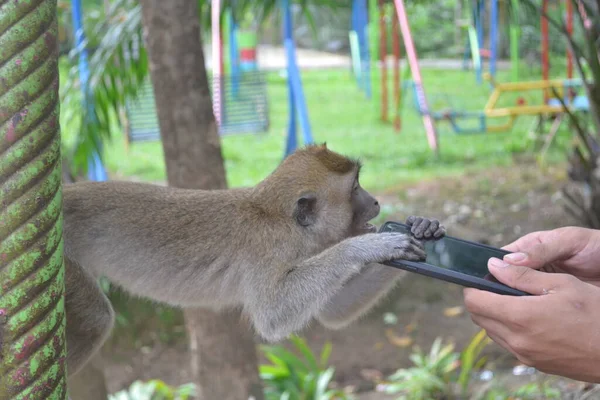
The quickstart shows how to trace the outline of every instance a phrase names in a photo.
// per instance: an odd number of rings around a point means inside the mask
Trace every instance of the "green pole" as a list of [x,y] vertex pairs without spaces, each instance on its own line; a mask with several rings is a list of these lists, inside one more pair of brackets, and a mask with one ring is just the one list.
[[379,60],[379,42],[380,38],[379,27],[379,10],[377,0],[368,0],[369,14],[369,32],[371,55],[371,60]]
[[519,4],[518,0],[511,0],[512,10],[512,19],[510,22],[509,30],[510,40],[511,73],[511,77],[513,82],[517,82],[519,78],[519,33],[520,28],[519,25]]
[[17,1],[0,1],[0,338],[0,399],[23,400],[51,399],[63,400],[67,398],[66,376],[65,303],[62,227],[61,143],[59,129],[57,19],[57,0],[21,0]]

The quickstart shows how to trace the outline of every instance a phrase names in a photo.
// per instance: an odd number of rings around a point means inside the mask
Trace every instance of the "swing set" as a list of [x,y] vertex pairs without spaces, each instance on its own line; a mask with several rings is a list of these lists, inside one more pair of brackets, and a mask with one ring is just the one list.
[[[453,131],[458,134],[504,132],[511,130],[519,116],[533,116],[538,118],[538,127],[543,126],[543,121],[549,117],[553,119],[554,123],[548,134],[545,147],[547,147],[560,126],[564,113],[563,103],[573,112],[586,112],[590,109],[587,96],[575,94],[582,85],[581,80],[573,78],[573,55],[567,50],[567,79],[550,79],[548,20],[542,15],[541,20],[542,54],[542,80],[500,83],[495,82],[494,78],[495,68],[490,68],[490,72],[482,74],[482,78],[491,83],[492,90],[482,111],[464,111],[449,108],[431,113],[434,120],[447,122]],[[527,100],[523,96],[524,92],[539,91],[543,91],[543,99],[541,104],[527,104]],[[573,6],[570,0],[566,0],[566,15],[568,32],[572,35],[573,23]],[[519,94],[513,106],[498,106],[500,98],[508,93]],[[545,14],[548,8],[548,0],[543,0],[542,8]],[[422,114],[426,112],[416,103],[416,110]],[[490,122],[505,118],[505,122],[492,124]],[[491,59],[495,51],[490,52]],[[492,4],[498,0],[492,0]]]

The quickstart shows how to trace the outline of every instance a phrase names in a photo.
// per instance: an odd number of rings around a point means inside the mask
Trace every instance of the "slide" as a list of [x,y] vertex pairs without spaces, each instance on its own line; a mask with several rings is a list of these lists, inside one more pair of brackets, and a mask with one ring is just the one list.
[[437,133],[435,127],[433,118],[429,109],[423,86],[417,55],[410,29],[403,0],[395,0],[396,9],[400,27],[404,42],[407,57],[410,66],[412,77],[415,87],[415,91],[420,110],[421,110],[423,121],[427,136],[430,148],[438,154],[438,146]]

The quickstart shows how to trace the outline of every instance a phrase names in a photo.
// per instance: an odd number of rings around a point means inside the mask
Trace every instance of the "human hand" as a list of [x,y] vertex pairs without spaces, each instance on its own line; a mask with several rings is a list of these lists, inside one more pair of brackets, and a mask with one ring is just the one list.
[[513,253],[503,258],[505,262],[512,264],[536,269],[547,272],[566,273],[573,275],[582,280],[600,287],[600,231],[576,227],[566,227],[547,231],[533,232],[502,248]]
[[[523,363],[543,372],[594,383],[600,383],[600,296],[600,288],[578,279],[571,275],[562,273],[549,273],[522,266],[515,266],[498,260],[490,262],[489,270],[499,281],[507,285],[532,294],[532,296],[507,296],[471,288],[464,289],[464,301],[474,323],[483,328],[492,340],[513,354]],[[584,262],[577,263],[566,264],[584,266]],[[587,257],[579,256],[582,260]]]

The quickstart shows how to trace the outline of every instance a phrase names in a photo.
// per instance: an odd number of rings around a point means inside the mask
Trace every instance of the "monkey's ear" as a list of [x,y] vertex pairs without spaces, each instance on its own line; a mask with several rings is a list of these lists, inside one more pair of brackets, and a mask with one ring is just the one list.
[[296,203],[296,207],[294,212],[294,216],[297,222],[302,226],[308,226],[313,224],[316,222],[317,214],[316,205],[317,201],[317,197],[315,193],[311,192],[300,195]]

